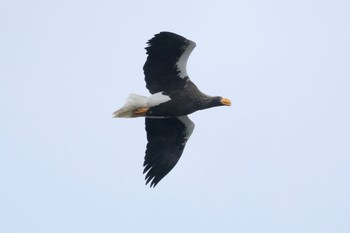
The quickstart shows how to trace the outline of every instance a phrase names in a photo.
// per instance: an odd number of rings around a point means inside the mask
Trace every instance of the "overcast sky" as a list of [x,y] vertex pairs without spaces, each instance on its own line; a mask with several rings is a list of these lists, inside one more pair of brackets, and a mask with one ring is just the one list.
[[[349,233],[350,228],[350,2],[346,0],[320,1],[305,0],[289,1],[181,1],[22,1],[13,0],[0,2],[0,232],[13,233],[173,232],[306,233]],[[198,43],[188,62],[188,72],[191,78],[203,92],[212,95],[221,95],[231,99],[232,106],[199,111],[191,115],[196,127],[177,166],[153,190],[145,185],[142,170],[146,140],[143,119],[112,119],[112,112],[122,106],[129,93],[148,95],[142,69],[146,56],[144,48],[147,40],[157,33],[164,30],[175,32]]]

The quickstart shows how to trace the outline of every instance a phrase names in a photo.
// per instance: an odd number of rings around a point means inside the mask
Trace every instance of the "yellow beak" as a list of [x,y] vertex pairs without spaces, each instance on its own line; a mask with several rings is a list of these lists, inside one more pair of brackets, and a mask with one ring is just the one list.
[[226,98],[222,98],[220,101],[223,105],[230,106],[231,106],[231,101],[230,100]]

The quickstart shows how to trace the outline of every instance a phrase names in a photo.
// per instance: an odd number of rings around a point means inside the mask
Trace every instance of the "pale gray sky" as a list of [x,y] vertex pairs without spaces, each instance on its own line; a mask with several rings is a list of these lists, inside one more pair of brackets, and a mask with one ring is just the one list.
[[[0,103],[1,107],[0,126],[0,232],[8,233],[147,232],[171,232],[308,233],[350,233],[350,107],[350,1],[255,1],[12,1],[0,2]],[[228,96],[232,102],[232,108],[215,108],[190,115],[196,126],[180,161],[173,171],[153,190],[145,186],[142,166],[146,142],[143,119],[112,119],[112,112],[121,106],[129,93],[147,94],[142,69],[145,59],[145,42],[155,34],[164,30],[175,32],[196,42],[197,46],[189,59],[188,72],[192,80],[207,94]]]

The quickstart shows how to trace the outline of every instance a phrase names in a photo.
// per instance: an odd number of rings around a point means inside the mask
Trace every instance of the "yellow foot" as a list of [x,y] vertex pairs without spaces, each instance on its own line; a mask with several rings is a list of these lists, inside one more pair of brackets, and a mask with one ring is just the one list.
[[140,109],[137,109],[132,113],[136,116],[144,116],[149,109],[150,108],[138,108]]

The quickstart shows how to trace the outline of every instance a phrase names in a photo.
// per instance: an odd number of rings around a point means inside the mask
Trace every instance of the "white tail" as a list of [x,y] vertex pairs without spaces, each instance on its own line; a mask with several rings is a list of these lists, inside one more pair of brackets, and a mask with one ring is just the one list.
[[118,118],[126,118],[135,117],[138,116],[134,114],[134,111],[141,108],[149,108],[160,104],[170,100],[170,96],[164,95],[160,92],[158,92],[149,97],[144,96],[135,94],[130,94],[126,101],[126,102],[123,107],[113,113],[113,117]]
[[133,112],[137,109],[144,107],[146,107],[148,97],[143,96],[134,94],[130,94],[126,101],[126,102],[123,107],[113,113],[113,117],[124,117],[126,118],[133,117]]

